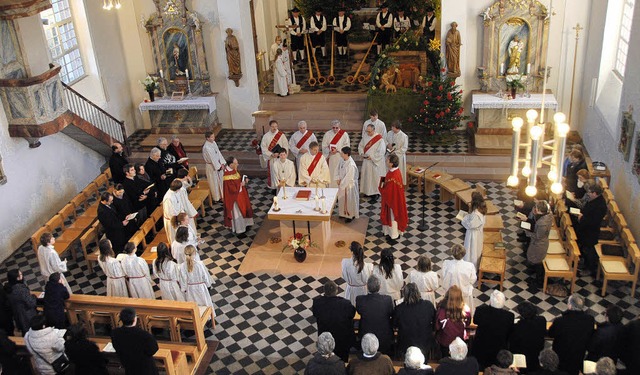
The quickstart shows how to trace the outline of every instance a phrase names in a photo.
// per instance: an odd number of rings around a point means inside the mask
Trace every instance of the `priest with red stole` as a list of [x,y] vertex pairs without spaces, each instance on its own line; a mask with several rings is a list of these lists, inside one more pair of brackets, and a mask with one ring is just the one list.
[[240,234],[246,232],[248,226],[254,225],[253,213],[246,185],[248,181],[247,176],[242,176],[237,172],[238,164],[237,158],[232,157],[226,158],[226,164],[223,177],[224,211],[224,226],[232,229],[235,233]]
[[389,169],[385,177],[380,181],[379,189],[382,198],[380,219],[383,226],[383,232],[386,237],[392,240],[396,239],[405,232],[408,222],[408,215],[403,180],[401,172],[398,167],[399,163],[398,155],[392,154],[387,157],[387,166]]

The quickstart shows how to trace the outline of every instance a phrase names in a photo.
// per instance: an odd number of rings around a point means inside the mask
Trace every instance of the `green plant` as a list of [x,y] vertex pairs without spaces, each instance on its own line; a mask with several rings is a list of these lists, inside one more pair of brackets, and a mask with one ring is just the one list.
[[513,89],[524,89],[525,87],[523,82],[526,82],[527,77],[526,75],[514,74],[508,74],[506,77],[506,84],[508,88]]

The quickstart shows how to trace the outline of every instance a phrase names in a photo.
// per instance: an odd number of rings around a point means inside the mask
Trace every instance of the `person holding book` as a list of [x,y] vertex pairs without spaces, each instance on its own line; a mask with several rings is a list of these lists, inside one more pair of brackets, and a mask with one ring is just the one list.
[[239,234],[245,233],[248,227],[254,225],[253,212],[247,188],[248,179],[244,176],[241,177],[237,169],[239,164],[237,159],[232,156],[227,158],[224,174],[224,226]]
[[118,253],[122,251],[130,235],[130,231],[126,229],[129,224],[129,220],[120,218],[118,214],[112,205],[114,199],[112,193],[108,192],[105,192],[101,194],[100,202],[97,209],[97,217],[99,222],[104,230],[106,236],[111,242],[114,249]]
[[467,251],[464,259],[467,261],[472,263],[476,269],[478,268],[483,247],[483,232],[485,221],[485,216],[487,213],[487,207],[484,198],[480,192],[474,191],[471,196],[470,213],[464,216],[461,222],[462,225],[466,230],[464,242],[464,246]]
[[537,202],[533,210],[535,223],[532,230],[525,230],[525,234],[530,240],[528,247],[526,249],[526,255],[528,263],[535,273],[535,287],[542,288],[544,276],[544,267],[542,263],[546,256],[549,245],[549,234],[553,224],[553,216],[550,211],[549,204],[543,200]]
[[380,182],[379,191],[382,197],[381,206],[380,220],[382,224],[383,234],[390,240],[395,240],[405,232],[408,224],[408,214],[403,179],[399,167],[399,160],[398,156],[394,154],[390,154],[387,158],[387,166],[389,169],[385,177]]
[[301,156],[300,160],[298,176],[300,186],[315,187],[317,183],[318,188],[323,188],[328,187],[331,178],[328,164],[325,158],[321,152],[319,152],[319,145],[317,141],[309,143],[309,152]]
[[183,168],[188,169],[189,167],[187,154],[182,143],[181,144],[180,140],[177,134],[172,137],[171,143],[167,145],[167,150],[177,161]]

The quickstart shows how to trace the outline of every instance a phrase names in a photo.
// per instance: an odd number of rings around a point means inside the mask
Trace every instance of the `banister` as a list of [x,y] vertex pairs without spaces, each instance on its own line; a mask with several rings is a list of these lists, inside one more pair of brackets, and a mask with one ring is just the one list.
[[61,82],[64,88],[70,91],[75,95],[79,97],[84,101],[90,105],[116,122],[123,124],[125,122],[120,120],[119,120],[114,117],[103,109],[95,104],[91,101],[63,82]]

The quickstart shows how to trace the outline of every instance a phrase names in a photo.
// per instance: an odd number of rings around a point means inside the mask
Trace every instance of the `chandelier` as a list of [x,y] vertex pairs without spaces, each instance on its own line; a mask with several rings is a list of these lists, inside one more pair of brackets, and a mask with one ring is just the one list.
[[106,10],[110,10],[115,8],[117,10],[121,8],[121,4],[120,0],[103,0],[103,9]]

